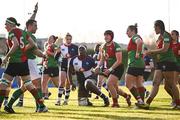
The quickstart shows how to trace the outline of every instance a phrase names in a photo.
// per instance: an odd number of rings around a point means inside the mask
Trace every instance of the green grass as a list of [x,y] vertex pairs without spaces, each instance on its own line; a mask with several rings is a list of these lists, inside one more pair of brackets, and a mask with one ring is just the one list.
[[[132,107],[128,108],[126,103],[122,96],[119,100],[119,101],[121,108],[101,107],[103,103],[101,99],[97,100],[93,99],[94,95],[91,99],[94,105],[94,107],[81,107],[77,105],[77,92],[71,92],[71,96],[70,98],[69,105],[65,106],[55,106],[54,104],[56,100],[57,93],[57,89],[53,88],[48,90],[53,93],[50,97],[50,100],[46,100],[45,103],[48,107],[50,112],[46,113],[35,113],[35,105],[34,100],[31,95],[27,92],[26,91],[25,96],[24,107],[20,108],[16,107],[13,107],[17,114],[9,114],[5,113],[3,109],[1,108],[0,116],[0,120],[55,120],[64,119],[62,120],[69,119],[76,119],[80,120],[82,119],[91,120],[95,119],[96,120],[107,120],[111,119],[122,120],[148,120],[152,119],[157,120],[180,120],[180,110],[172,110],[170,106],[171,99],[170,98],[164,90],[162,85],[158,94],[151,106],[150,110],[140,110],[134,109],[134,105],[135,101],[134,98],[132,102],[133,102]],[[128,91],[125,87],[121,87],[125,90]],[[148,87],[149,90],[152,87]]]

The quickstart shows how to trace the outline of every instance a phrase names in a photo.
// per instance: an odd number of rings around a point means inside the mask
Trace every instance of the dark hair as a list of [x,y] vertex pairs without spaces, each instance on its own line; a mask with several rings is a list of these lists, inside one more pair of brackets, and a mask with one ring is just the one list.
[[99,44],[96,44],[94,48],[94,52],[97,52],[97,48],[99,52],[99,49],[98,48],[102,45],[98,43]]
[[164,33],[165,29],[165,26],[163,21],[161,20],[156,20],[154,23],[155,26],[157,27],[157,26],[161,29],[161,33]]
[[72,39],[72,36],[69,32],[68,34],[67,32],[66,37],[71,37]]
[[176,30],[172,30],[172,33],[173,31],[176,35],[177,36],[179,37],[179,32]]
[[55,41],[59,38],[57,36],[53,35],[52,36]]
[[10,24],[13,24],[17,26],[20,26],[20,22],[19,24],[16,19],[14,17],[10,17],[6,19],[6,22]]
[[113,41],[114,35],[114,34],[112,30],[106,30],[104,33],[104,35],[110,35]]
[[2,64],[2,58],[0,58],[0,67]]
[[38,21],[31,19],[29,19],[26,23],[26,28],[28,28],[28,26],[33,24],[33,23]]
[[178,38],[177,41],[179,44],[179,32],[176,30],[172,30],[172,32],[174,32]]
[[136,35],[138,32],[138,27],[137,29],[138,26],[136,22],[134,25],[132,25],[128,26],[128,29],[132,30],[130,31],[135,31]]

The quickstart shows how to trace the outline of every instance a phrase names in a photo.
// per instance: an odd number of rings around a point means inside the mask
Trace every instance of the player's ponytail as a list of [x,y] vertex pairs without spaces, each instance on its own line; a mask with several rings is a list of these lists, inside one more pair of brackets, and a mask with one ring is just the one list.
[[138,32],[138,24],[136,23],[133,25],[131,25],[127,28],[130,29],[132,31],[134,31],[136,35]]

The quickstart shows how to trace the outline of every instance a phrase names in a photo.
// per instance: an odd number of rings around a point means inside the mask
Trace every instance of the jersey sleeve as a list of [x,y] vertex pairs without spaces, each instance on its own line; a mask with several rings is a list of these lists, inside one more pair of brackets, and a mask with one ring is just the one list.
[[170,43],[170,37],[168,33],[166,31],[163,35],[164,43]]
[[138,35],[134,35],[132,38],[132,40],[135,44],[136,42],[136,40],[141,39]]
[[10,33],[9,31],[9,36],[8,36],[11,41],[13,37],[16,37],[16,35],[15,31],[11,31]]
[[122,50],[119,44],[117,43],[115,43],[115,52],[119,52],[122,51]]

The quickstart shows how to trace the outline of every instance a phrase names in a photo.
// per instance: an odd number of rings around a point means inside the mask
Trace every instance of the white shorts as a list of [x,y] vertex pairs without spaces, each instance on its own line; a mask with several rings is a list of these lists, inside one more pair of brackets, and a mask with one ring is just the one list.
[[37,66],[37,64],[35,60],[36,59],[28,59],[28,63],[30,74],[31,80],[35,80],[36,79],[41,78],[41,75],[39,74],[40,72]]

